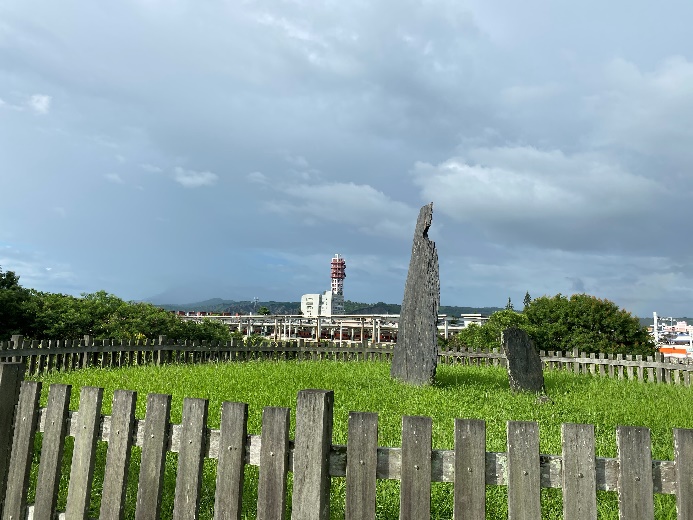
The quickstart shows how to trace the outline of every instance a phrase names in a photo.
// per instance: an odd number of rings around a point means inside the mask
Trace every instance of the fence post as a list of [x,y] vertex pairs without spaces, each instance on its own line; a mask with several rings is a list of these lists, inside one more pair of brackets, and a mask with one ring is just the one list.
[[67,430],[67,422],[71,392],[71,385],[52,384],[49,391],[44,431],[42,443],[40,463],[37,481],[33,516],[34,520],[50,520],[54,518],[58,496],[64,447]]
[[12,447],[7,475],[7,483],[2,515],[2,519],[22,519],[26,517],[28,487],[34,446],[34,440],[38,419],[39,400],[41,391],[41,383],[33,381],[23,381],[21,387],[14,422]]
[[100,520],[122,520],[125,503],[127,481],[135,421],[136,392],[123,390],[116,390],[113,396],[111,418],[111,423],[103,485],[103,491],[101,501]]
[[540,486],[539,428],[536,422],[508,421],[507,426],[508,474],[508,507],[510,520],[533,520],[541,517]]
[[178,464],[174,502],[173,519],[178,520],[198,518],[203,465],[206,440],[206,428],[208,409],[208,400],[196,398],[185,398],[183,404],[181,443],[178,458]]
[[0,512],[2,509],[5,495],[10,454],[12,452],[13,430],[15,411],[19,395],[19,391],[25,370],[25,365],[22,363],[0,363]]
[[91,489],[94,473],[97,441],[100,433],[101,413],[103,394],[103,389],[95,387],[82,387],[80,394],[78,415],[71,468],[69,480],[66,507],[66,517],[72,519],[88,518]]
[[677,487],[676,491],[677,511],[677,518],[680,520],[688,520],[693,519],[693,467],[690,465],[693,460],[693,430],[687,429],[673,429],[674,441],[675,466],[677,472],[676,481]]
[[[23,336],[21,335],[12,335],[11,338],[11,349],[22,349],[23,347]],[[15,355],[12,359],[13,362],[19,362],[21,361],[20,357],[16,356]]]
[[246,449],[248,407],[247,403],[225,402],[222,405],[219,448],[214,513],[215,520],[240,520],[241,517]]
[[329,471],[329,457],[332,439],[334,391],[316,390],[303,390],[298,393],[296,412],[296,425],[293,458],[293,471],[294,475],[291,520],[329,520],[329,501],[330,480]]
[[597,516],[596,487],[596,466],[595,449],[594,426],[583,424],[564,424],[561,429],[563,465],[562,477],[563,499],[563,518],[574,519],[596,520]]
[[416,520],[424,518],[430,518],[431,504],[431,461],[432,439],[432,421],[431,417],[415,416],[403,416],[402,421],[402,443],[400,509],[400,520]]
[[260,456],[260,465],[258,485],[257,514],[257,520],[284,520],[285,516],[288,465],[290,412],[289,408],[269,407],[264,407],[262,417],[262,426]]
[[376,514],[376,482],[378,435],[378,414],[370,412],[350,412],[348,420],[346,487],[345,520],[375,519]]
[[617,446],[619,462],[618,483],[619,518],[625,520],[649,519],[654,518],[653,478],[652,463],[650,429],[641,427],[619,426],[616,432]]
[[486,423],[482,420],[471,420],[455,419],[455,452],[454,511],[453,518],[465,518],[471,520],[482,520],[486,517],[485,472],[486,438]]
[[165,464],[170,425],[171,395],[149,394],[147,398],[144,432],[145,434],[142,449],[138,487],[136,503],[135,520],[158,520],[161,516],[160,508],[162,496]]

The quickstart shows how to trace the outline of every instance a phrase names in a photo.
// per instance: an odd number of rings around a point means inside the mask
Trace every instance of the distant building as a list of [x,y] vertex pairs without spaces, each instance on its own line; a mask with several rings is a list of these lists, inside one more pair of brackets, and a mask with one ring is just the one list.
[[301,312],[304,317],[314,317],[318,316],[320,312],[321,302],[321,294],[304,294],[301,298]]
[[330,291],[326,291],[322,294],[304,294],[301,299],[301,312],[304,317],[330,317],[334,315],[344,315],[344,300],[343,295],[334,294]]
[[486,323],[489,319],[489,317],[478,313],[474,314],[461,314],[461,319],[460,319],[462,327],[465,328],[472,324],[482,325]]
[[304,294],[301,298],[301,311],[304,317],[330,317],[334,315],[344,315],[344,309],[343,282],[346,276],[345,271],[346,267],[345,260],[337,253],[331,261],[331,290],[325,292],[321,294]]

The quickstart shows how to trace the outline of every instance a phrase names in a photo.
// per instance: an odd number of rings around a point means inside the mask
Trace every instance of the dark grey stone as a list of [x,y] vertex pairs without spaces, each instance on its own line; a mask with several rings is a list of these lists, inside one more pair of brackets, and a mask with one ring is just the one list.
[[510,387],[512,391],[529,391],[539,393],[544,393],[544,381],[541,360],[539,355],[526,332],[518,328],[513,327],[505,330],[503,334],[503,347],[507,360],[507,364]]
[[391,376],[411,384],[422,385],[433,383],[436,371],[438,353],[437,338],[437,319],[440,302],[440,287],[438,257],[434,242],[428,238],[428,231],[432,222],[433,203],[421,207],[415,231],[409,268],[400,315],[396,345],[391,366]]

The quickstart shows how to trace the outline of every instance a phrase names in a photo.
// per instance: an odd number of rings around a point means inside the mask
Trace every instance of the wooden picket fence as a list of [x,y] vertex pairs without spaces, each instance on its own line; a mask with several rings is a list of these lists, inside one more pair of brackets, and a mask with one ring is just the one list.
[[[30,374],[41,374],[55,370],[62,371],[90,367],[118,367],[147,364],[192,363],[223,361],[242,361],[258,359],[338,360],[342,361],[363,360],[391,361],[394,350],[393,344],[378,344],[367,346],[351,343],[314,343],[301,340],[295,341],[265,342],[257,346],[247,345],[240,340],[226,342],[174,341],[163,336],[152,340],[94,340],[88,337],[78,340],[26,340],[19,336],[10,341],[0,342],[0,362],[24,362]],[[693,360],[664,357],[658,353],[649,357],[624,355],[588,354],[575,350],[571,352],[539,352],[546,370],[564,370],[607,377],[690,386],[692,382]],[[452,348],[439,350],[439,364],[505,365],[505,355],[497,349]]]
[[[244,468],[247,464],[258,466],[257,519],[284,519],[287,511],[287,476],[293,473],[290,518],[328,520],[330,508],[330,483],[332,477],[346,477],[345,519],[375,519],[377,479],[400,480],[400,519],[417,520],[431,517],[431,482],[453,482],[454,518],[480,520],[486,516],[486,486],[507,486],[508,513],[511,520],[541,518],[541,488],[561,488],[563,497],[563,519],[597,519],[597,490],[618,491],[619,517],[627,520],[654,519],[654,494],[675,494],[678,520],[693,518],[693,430],[674,429],[674,461],[652,460],[649,428],[622,426],[616,430],[618,457],[596,458],[594,426],[581,424],[562,424],[562,454],[554,455],[539,454],[539,426],[533,422],[507,422],[507,452],[486,452],[486,424],[480,420],[456,419],[453,450],[432,450],[432,420],[428,417],[402,417],[402,447],[378,447],[378,417],[376,413],[350,412],[346,446],[332,444],[333,392],[320,390],[302,390],[297,396],[295,438],[289,439],[290,409],[271,406],[263,409],[261,435],[247,435],[248,404],[224,401],[219,430],[207,427],[208,402],[203,399],[184,399],[181,424],[170,424],[171,395],[148,394],[144,420],[135,419],[136,392],[124,390],[114,392],[111,416],[102,416],[103,388],[82,387],[78,411],[68,411],[71,389],[68,385],[50,385],[46,409],[38,407],[42,383],[23,380],[23,364],[0,364],[0,496],[3,520],[47,520],[55,518],[63,451],[67,437],[75,437],[64,513],[59,516],[70,520],[90,517],[97,441],[108,442],[100,501],[99,520],[123,519],[126,493],[132,446],[142,448],[134,519],[160,519],[166,452],[178,453],[172,518],[177,519],[198,518],[204,459],[216,459],[216,486],[213,519],[240,519],[243,509]],[[26,504],[36,432],[44,434],[37,473],[35,503]]]

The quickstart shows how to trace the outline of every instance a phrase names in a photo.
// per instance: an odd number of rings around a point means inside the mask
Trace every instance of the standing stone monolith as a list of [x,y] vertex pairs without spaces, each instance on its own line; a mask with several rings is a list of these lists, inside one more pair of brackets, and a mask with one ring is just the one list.
[[544,381],[541,358],[535,348],[526,332],[516,327],[506,329],[503,333],[503,349],[507,359],[507,365],[510,388],[513,392],[524,391],[544,393]]
[[399,379],[407,383],[418,385],[431,384],[435,377],[438,353],[437,338],[437,320],[440,297],[439,265],[435,243],[428,238],[428,231],[432,222],[433,202],[421,208],[416,225],[409,268],[398,326],[397,341],[391,367],[391,377]]

